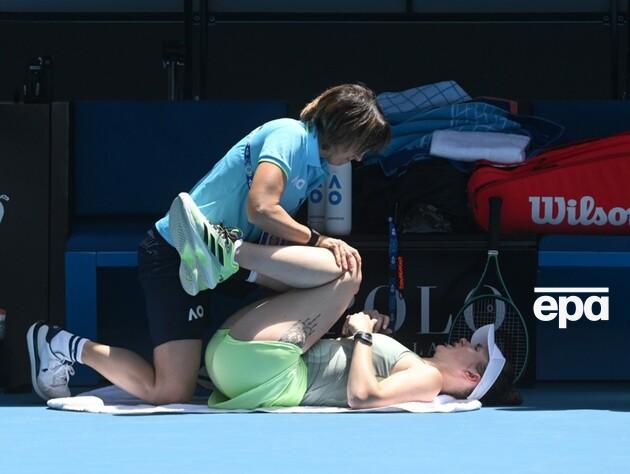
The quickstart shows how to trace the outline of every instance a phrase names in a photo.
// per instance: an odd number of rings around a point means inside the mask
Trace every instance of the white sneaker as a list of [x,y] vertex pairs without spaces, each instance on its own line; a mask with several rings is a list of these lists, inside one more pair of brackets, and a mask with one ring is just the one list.
[[171,205],[169,212],[169,232],[174,246],[180,256],[179,276],[183,289],[189,294],[193,296],[206,289],[213,289],[239,270],[239,266],[235,261],[235,242],[241,238],[241,232],[236,228],[229,228],[209,222],[198,208],[188,193],[180,193]]
[[52,351],[50,341],[61,328],[50,326],[42,322],[32,324],[27,333],[27,343],[30,361],[32,384],[35,391],[44,401],[54,398],[60,398],[72,396],[68,387],[69,379],[75,372],[71,362],[62,355]]

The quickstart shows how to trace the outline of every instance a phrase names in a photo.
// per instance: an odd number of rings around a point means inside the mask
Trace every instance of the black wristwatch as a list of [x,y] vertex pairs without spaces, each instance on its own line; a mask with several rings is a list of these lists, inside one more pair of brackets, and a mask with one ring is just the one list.
[[358,331],[353,335],[353,339],[355,342],[360,341],[363,343],[367,344],[368,346],[372,346],[373,344],[373,340],[372,333],[364,331]]
[[307,243],[308,246],[316,246],[317,243],[321,234],[315,229],[311,227],[309,227],[311,234],[309,241]]

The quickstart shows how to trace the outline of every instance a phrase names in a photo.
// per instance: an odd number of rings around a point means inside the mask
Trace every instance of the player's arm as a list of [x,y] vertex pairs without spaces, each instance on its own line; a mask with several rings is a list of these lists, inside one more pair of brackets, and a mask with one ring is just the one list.
[[393,374],[379,382],[374,373],[371,347],[361,342],[355,342],[349,375],[347,388],[348,404],[353,409],[382,407],[398,403],[410,402],[431,401],[440,393],[442,385],[442,376],[436,369],[429,367],[424,368],[412,367]]

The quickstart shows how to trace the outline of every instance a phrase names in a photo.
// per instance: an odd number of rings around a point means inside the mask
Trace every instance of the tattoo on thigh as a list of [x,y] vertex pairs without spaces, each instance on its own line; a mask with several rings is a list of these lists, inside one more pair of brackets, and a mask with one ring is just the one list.
[[303,320],[298,321],[293,325],[280,337],[279,341],[292,343],[301,348],[305,346],[306,339],[313,334],[318,324],[318,321],[322,314],[317,314],[317,315],[309,317]]

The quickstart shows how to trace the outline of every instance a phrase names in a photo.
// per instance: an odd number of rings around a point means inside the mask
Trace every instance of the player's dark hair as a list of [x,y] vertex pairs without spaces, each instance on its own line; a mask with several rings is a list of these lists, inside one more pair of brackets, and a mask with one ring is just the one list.
[[522,402],[522,398],[520,394],[515,388],[513,383],[514,379],[514,371],[512,366],[507,360],[499,376],[487,393],[480,399],[481,403],[485,406],[493,406],[520,405]]

